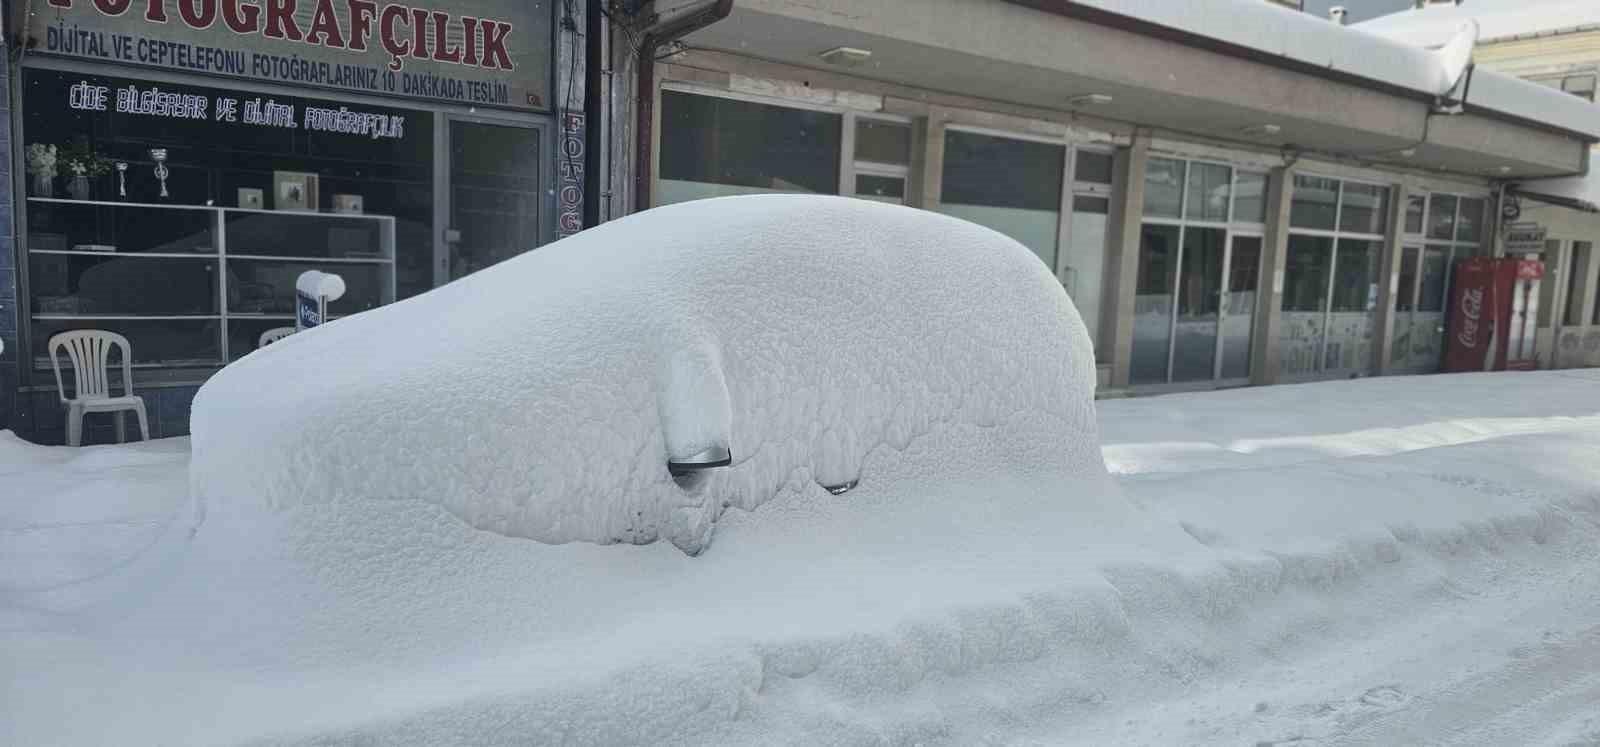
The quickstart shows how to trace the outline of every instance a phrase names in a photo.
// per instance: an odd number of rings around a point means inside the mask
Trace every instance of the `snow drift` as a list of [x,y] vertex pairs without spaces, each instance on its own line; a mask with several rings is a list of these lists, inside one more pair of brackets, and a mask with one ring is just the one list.
[[[202,389],[194,404],[192,490],[202,503],[264,501],[275,507],[369,499],[418,499],[439,505],[475,528],[544,542],[647,543],[664,538],[692,555],[706,547],[718,517],[728,506],[752,510],[775,497],[849,486],[881,474],[1037,475],[1052,480],[1104,475],[1093,415],[1093,353],[1080,317],[1054,277],[1025,247],[991,230],[924,211],[826,196],[762,196],[707,200],[658,209],[601,226],[412,299],[299,334],[225,368]],[[716,447],[730,449],[734,464],[691,481],[674,481],[666,463]]]

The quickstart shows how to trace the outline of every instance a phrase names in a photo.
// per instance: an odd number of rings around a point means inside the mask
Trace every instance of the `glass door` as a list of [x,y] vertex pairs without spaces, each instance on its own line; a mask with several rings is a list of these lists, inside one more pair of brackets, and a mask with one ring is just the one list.
[[1132,367],[1133,384],[1187,383],[1246,379],[1249,375],[1249,363],[1262,245],[1262,237],[1241,235],[1229,238],[1226,229],[1148,225],[1144,228]]
[[1215,378],[1225,253],[1225,230],[1216,228],[1192,228],[1185,229],[1179,268],[1179,282],[1176,296],[1177,304],[1171,365],[1171,382],[1205,381]]
[[1448,247],[1430,246],[1426,247],[1409,246],[1402,248],[1402,257],[1395,297],[1395,318],[1391,356],[1393,369],[1410,373],[1430,373],[1439,371],[1442,360],[1445,320],[1444,310],[1452,250]]
[[1227,264],[1226,275],[1228,279],[1221,305],[1219,367],[1218,378],[1224,380],[1243,380],[1249,377],[1254,324],[1263,240],[1261,236],[1235,235],[1232,239]]
[[545,200],[542,132],[537,127],[458,120],[449,121],[449,221],[445,230],[446,260],[449,280],[457,279],[540,246],[544,241],[542,216]]

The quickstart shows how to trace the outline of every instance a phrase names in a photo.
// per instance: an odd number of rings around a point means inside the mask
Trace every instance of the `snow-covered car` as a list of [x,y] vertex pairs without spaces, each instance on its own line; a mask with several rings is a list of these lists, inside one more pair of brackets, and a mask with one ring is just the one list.
[[[729,507],[752,510],[779,494],[843,490],[897,471],[974,476],[996,471],[1101,472],[1092,407],[1093,355],[1082,321],[1052,273],[1024,246],[992,230],[930,212],[855,200],[812,196],[755,196],[702,201],[659,209],[606,224],[413,299],[320,327],[249,355],[208,381],[194,405],[194,493],[208,504],[261,500],[275,506],[371,499],[432,501],[478,529],[547,542],[647,543],[664,538],[692,555],[707,547],[717,518]],[[707,454],[731,457],[729,467],[676,481],[668,464]]]

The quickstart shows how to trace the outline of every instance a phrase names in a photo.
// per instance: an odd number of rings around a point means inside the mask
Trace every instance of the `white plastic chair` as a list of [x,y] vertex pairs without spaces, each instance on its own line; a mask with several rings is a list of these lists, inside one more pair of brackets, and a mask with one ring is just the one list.
[[296,332],[296,327],[289,326],[287,327],[279,327],[268,329],[261,334],[258,339],[258,349],[265,347],[286,337]]
[[[138,418],[142,440],[150,440],[144,399],[132,393],[131,348],[126,338],[120,334],[99,330],[75,330],[56,334],[49,339],[48,345],[60,400],[67,409],[66,421],[69,446],[80,446],[82,439],[82,422],[85,415],[94,412],[115,412],[118,444],[124,441],[125,412],[132,409]],[[124,396],[111,397],[108,363],[112,349],[120,349]],[[67,398],[59,364],[58,349],[65,349],[74,369],[75,397]]]

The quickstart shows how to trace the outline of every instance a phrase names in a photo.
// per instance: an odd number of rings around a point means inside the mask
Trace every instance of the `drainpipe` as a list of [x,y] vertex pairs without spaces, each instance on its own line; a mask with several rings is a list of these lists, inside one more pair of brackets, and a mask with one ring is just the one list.
[[651,145],[653,140],[655,59],[659,49],[667,44],[708,26],[727,17],[732,11],[735,0],[714,0],[702,9],[682,14],[646,31],[641,45],[636,105],[637,119],[636,125],[635,188],[635,211],[646,210],[650,207],[652,175]]

